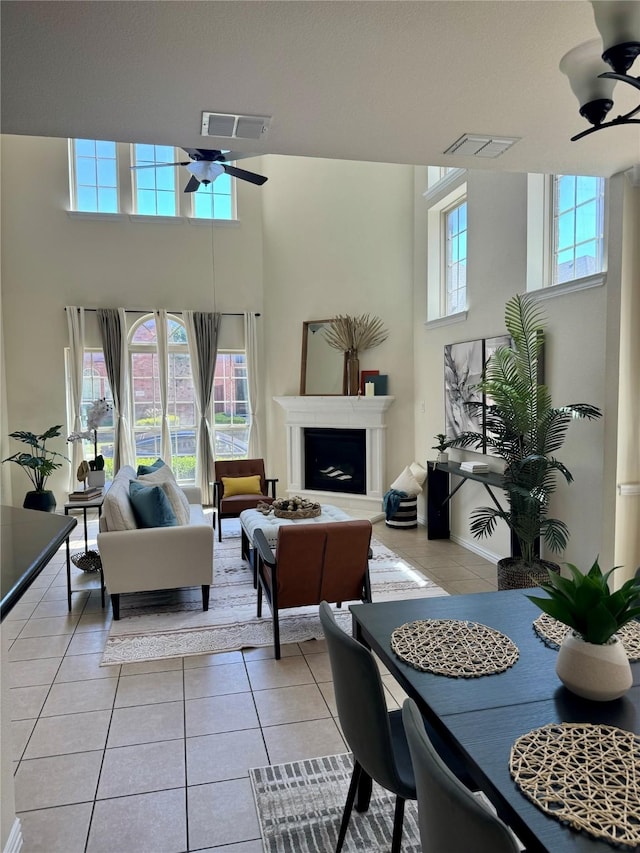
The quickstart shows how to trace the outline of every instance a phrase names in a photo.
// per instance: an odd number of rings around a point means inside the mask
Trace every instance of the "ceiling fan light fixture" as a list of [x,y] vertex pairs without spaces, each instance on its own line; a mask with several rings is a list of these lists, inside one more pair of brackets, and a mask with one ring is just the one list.
[[213,182],[220,175],[224,173],[225,169],[219,162],[201,160],[189,163],[186,167],[188,171],[196,177],[200,182],[205,184]]
[[[580,112],[593,124],[599,124],[613,104],[612,96],[616,81],[598,76],[609,71],[608,67],[601,57],[601,45],[599,39],[593,39],[577,46],[566,53],[562,58],[559,65],[560,71],[566,75],[569,80],[570,86],[580,105]],[[588,117],[596,113],[588,106],[595,102],[609,102],[609,107],[604,112],[599,120],[595,121]]]

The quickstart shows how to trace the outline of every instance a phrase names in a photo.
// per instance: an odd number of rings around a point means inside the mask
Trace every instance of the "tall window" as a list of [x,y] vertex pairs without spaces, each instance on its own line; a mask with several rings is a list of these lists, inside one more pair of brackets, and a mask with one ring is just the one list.
[[447,316],[463,311],[466,307],[466,275],[467,253],[467,205],[466,200],[443,213],[444,223],[445,255],[445,267],[443,279],[444,289],[443,301],[445,306],[445,312]]
[[[197,412],[185,326],[180,319],[169,315],[167,322],[169,361],[167,406],[174,472],[179,482],[193,482],[195,478],[195,464]],[[137,464],[153,461],[161,455],[161,414],[156,329],[154,317],[147,316],[138,321],[130,333],[131,379],[134,415],[133,420]],[[245,352],[219,352],[217,357],[213,398],[214,447],[217,458],[247,458],[249,421]]]
[[72,208],[78,211],[89,212],[118,213],[117,150],[115,142],[97,140],[75,139],[70,141],[71,181]]
[[[82,387],[81,410],[82,429],[86,429],[87,421],[87,412],[92,403],[104,397],[113,405],[113,398],[107,375],[103,351],[93,349],[84,351],[83,366],[83,382]],[[102,454],[104,458],[106,476],[111,479],[113,472],[114,427],[113,414],[113,407],[96,432],[97,454]],[[83,440],[83,459],[88,460],[94,459],[96,451],[92,440]]]
[[[131,378],[133,402],[133,423],[137,462],[153,461],[160,455],[161,441],[161,409],[156,325],[154,317],[145,317],[132,328],[130,335]],[[179,319],[171,316],[167,318],[168,354],[168,372],[167,411],[173,458],[174,473],[179,481],[193,481],[195,477],[195,438],[196,408],[185,326]]]
[[599,177],[564,175],[556,175],[553,181],[553,228],[551,284],[558,284],[596,274],[603,270],[604,232],[604,179]]
[[225,219],[229,220],[234,218],[232,184],[232,178],[225,173],[216,178],[216,180],[207,185],[201,184],[196,192],[192,194],[193,204],[193,218],[214,219]]
[[248,447],[249,419],[246,356],[244,351],[234,353],[218,353],[214,383],[214,418],[215,456],[220,459],[246,458]]
[[133,165],[150,168],[140,168],[133,171],[135,183],[135,209],[138,214],[145,215],[175,216],[177,211],[176,206],[175,167],[164,166],[157,168],[153,168],[154,164],[169,163],[175,162],[175,149],[171,146],[139,144],[133,144]]

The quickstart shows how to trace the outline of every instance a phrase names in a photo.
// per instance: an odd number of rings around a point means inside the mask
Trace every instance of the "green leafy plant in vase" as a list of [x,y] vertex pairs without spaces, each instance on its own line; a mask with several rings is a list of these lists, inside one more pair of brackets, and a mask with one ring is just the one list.
[[470,531],[476,539],[491,535],[500,519],[507,524],[512,534],[512,556],[498,561],[498,589],[534,587],[545,578],[550,563],[539,558],[539,547],[541,539],[550,550],[558,552],[565,549],[569,538],[569,531],[564,521],[550,514],[550,501],[555,491],[557,478],[562,477],[569,485],[574,477],[556,454],[562,449],[570,423],[578,419],[594,420],[602,416],[597,407],[587,403],[572,403],[559,406],[554,405],[548,387],[540,381],[544,342],[543,315],[531,295],[516,295],[506,303],[505,324],[513,342],[512,346],[499,347],[490,357],[478,388],[487,402],[466,404],[471,413],[483,415],[486,429],[482,432],[466,431],[452,440],[452,446],[484,449],[505,462],[502,487],[506,493],[507,507],[487,506],[473,510],[470,517]]
[[601,701],[619,698],[632,686],[632,675],[627,654],[616,633],[623,626],[640,615],[640,578],[636,577],[626,582],[616,592],[609,589],[609,579],[618,566],[603,574],[597,558],[589,571],[584,575],[574,564],[566,563],[572,577],[566,578],[552,572],[548,572],[548,582],[540,583],[540,588],[550,597],[528,596],[541,610],[569,627],[561,646],[556,665],[557,674],[568,689],[582,697]]
[[24,508],[53,512],[56,507],[56,501],[53,492],[46,488],[48,479],[55,470],[61,467],[63,463],[56,459],[68,460],[67,456],[47,448],[46,443],[51,439],[59,436],[62,425],[55,425],[38,435],[29,431],[13,431],[9,436],[27,445],[32,449],[28,452],[18,452],[6,458],[2,462],[13,462],[19,465],[26,473],[34,488],[26,494],[23,505]]
[[430,448],[438,451],[437,462],[442,463],[448,463],[448,454],[447,452],[448,448],[452,446],[452,440],[447,438],[446,434],[439,433],[435,435],[436,444]]

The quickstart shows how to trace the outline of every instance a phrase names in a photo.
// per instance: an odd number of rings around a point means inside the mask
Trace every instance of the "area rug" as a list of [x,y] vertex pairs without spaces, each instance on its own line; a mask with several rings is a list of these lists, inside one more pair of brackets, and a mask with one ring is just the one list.
[[[226,533],[222,543],[215,542],[214,581],[211,590],[209,611],[203,612],[200,587],[134,594],[120,596],[121,619],[112,622],[101,665],[138,662],[272,645],[273,637],[271,614],[267,603],[263,600],[263,614],[261,618],[256,617],[256,593],[249,564],[240,557],[239,528],[237,537]],[[373,602],[447,594],[387,547],[373,539],[370,572]],[[317,606],[284,610],[280,612],[281,644],[301,642],[323,637]],[[338,623],[346,630],[351,631],[351,617],[347,605],[340,609],[333,607]]]
[[[353,765],[351,754],[341,754],[249,770],[260,826],[265,853],[326,853],[335,849],[337,838]],[[353,809],[343,848],[344,853],[386,853],[390,850],[395,802],[395,796],[374,783],[370,806],[367,812],[359,813]],[[416,801],[406,801],[402,841],[402,853],[421,852]]]

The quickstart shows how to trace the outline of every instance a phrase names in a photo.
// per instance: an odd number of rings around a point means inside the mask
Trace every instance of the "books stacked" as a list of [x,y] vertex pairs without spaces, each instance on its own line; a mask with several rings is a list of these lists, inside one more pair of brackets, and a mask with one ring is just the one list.
[[77,490],[69,494],[69,500],[75,502],[91,501],[96,499],[102,495],[102,488],[98,487],[88,487],[87,489],[81,490]]
[[489,467],[487,463],[483,462],[475,461],[464,461],[460,463],[460,468],[461,470],[473,473],[486,473],[489,471]]

